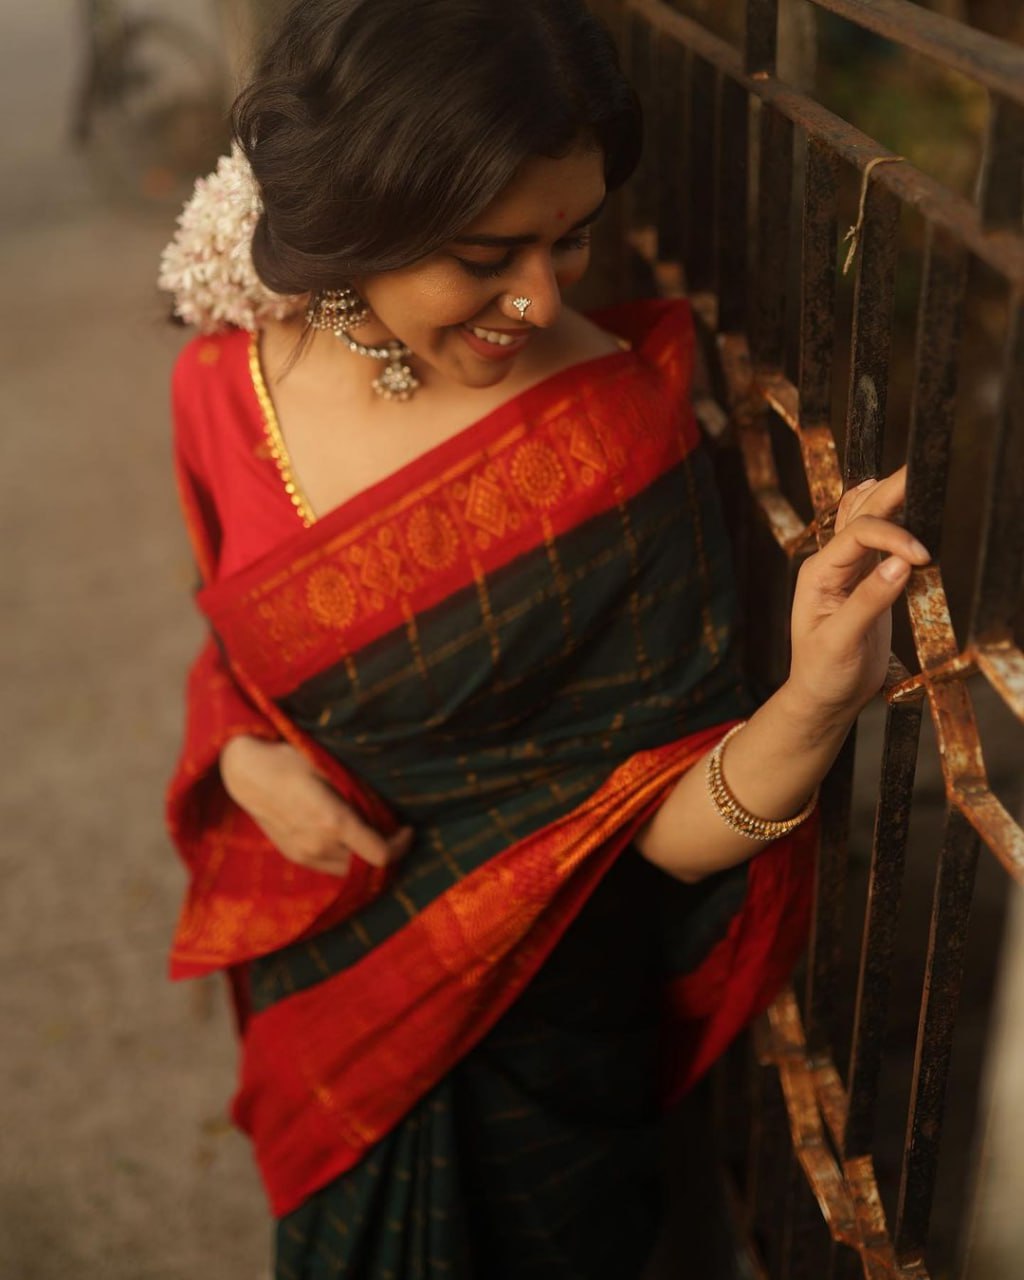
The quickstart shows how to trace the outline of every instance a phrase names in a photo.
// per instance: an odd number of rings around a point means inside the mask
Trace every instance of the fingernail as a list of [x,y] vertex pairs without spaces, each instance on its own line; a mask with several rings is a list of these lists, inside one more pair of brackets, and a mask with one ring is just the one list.
[[881,564],[880,573],[885,579],[891,582],[896,582],[906,576],[909,571],[910,566],[898,556],[890,556]]
[[872,477],[869,477],[861,482],[856,486],[854,491],[859,491],[878,483],[876,479]]
[[931,554],[925,546],[917,539],[912,539],[912,549],[916,555],[924,558],[931,559]]

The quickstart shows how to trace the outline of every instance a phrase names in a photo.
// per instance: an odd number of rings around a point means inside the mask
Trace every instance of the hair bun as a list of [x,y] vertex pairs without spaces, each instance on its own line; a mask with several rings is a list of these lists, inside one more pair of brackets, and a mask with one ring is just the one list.
[[158,286],[174,296],[174,314],[206,334],[232,326],[253,331],[269,319],[283,319],[304,309],[304,297],[272,292],[257,276],[252,259],[252,238],[263,213],[258,190],[249,163],[236,143],[230,155],[220,158],[215,172],[196,181],[195,189],[178,219],[176,233],[161,255]]

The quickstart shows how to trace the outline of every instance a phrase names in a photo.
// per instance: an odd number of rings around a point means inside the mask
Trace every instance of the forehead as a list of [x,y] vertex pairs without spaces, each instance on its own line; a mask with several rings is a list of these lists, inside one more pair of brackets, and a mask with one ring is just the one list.
[[465,229],[466,233],[521,234],[539,230],[547,224],[572,223],[585,216],[599,204],[605,193],[604,162],[603,152],[590,148],[580,148],[561,158],[535,157],[525,162],[515,177],[478,219]]

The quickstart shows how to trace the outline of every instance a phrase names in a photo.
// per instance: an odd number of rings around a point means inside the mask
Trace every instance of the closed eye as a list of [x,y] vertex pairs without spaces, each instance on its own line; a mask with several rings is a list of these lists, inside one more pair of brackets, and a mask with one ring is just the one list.
[[[478,279],[489,279],[498,278],[510,269],[514,261],[515,253],[511,252],[495,263],[478,263],[469,261],[455,255],[455,260],[468,274]],[[589,247],[592,238],[589,228],[555,242],[555,252],[559,254],[578,252]]]

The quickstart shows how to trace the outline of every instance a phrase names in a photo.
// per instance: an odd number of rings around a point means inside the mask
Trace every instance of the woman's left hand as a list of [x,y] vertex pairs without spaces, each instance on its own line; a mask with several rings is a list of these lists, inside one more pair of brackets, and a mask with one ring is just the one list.
[[[833,540],[800,566],[791,617],[792,660],[788,686],[825,723],[850,722],[884,683],[891,647],[891,606],[903,591],[912,567],[930,561],[929,551],[893,520],[905,498],[906,466],[880,481],[871,480],[843,494],[837,513]],[[889,554],[879,563],[879,552]]]

